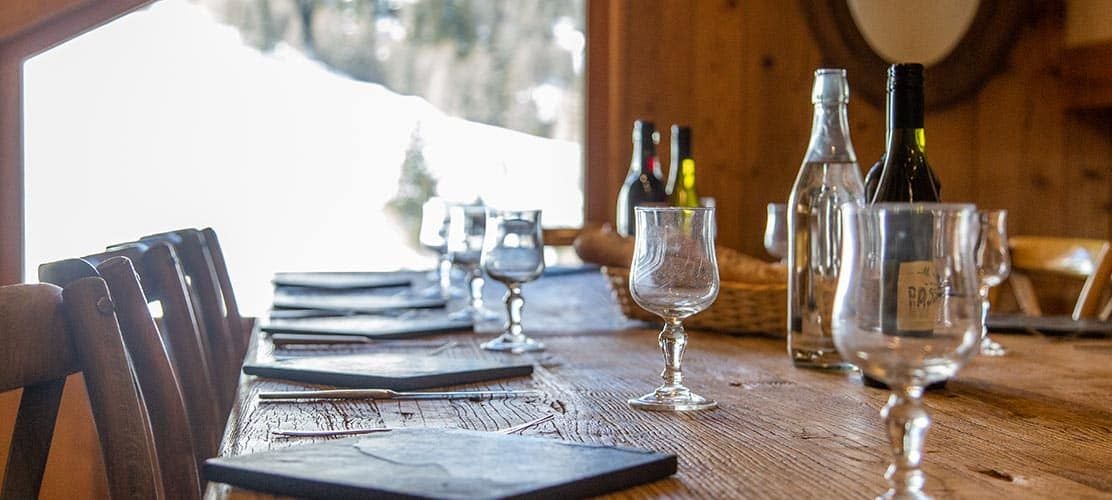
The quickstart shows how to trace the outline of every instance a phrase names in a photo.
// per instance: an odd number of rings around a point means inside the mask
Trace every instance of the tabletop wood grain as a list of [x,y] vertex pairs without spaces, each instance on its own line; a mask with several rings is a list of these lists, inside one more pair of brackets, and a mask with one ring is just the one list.
[[[257,392],[300,389],[303,385],[243,376],[220,452],[225,456],[301,445],[321,438],[281,438],[269,434],[275,428],[326,429],[369,427],[452,427],[493,431],[554,412],[556,420],[524,433],[569,441],[647,448],[679,455],[679,471],[674,477],[615,494],[617,498],[676,497],[739,498],[858,498],[875,496],[887,488],[882,475],[891,457],[878,414],[888,393],[863,387],[858,374],[825,372],[793,368],[782,340],[693,332],[684,362],[685,382],[696,391],[721,403],[716,411],[672,414],[637,411],[627,407],[626,400],[656,387],[663,362],[656,341],[655,326],[623,319],[600,274],[582,274],[542,279],[526,286],[525,329],[547,344],[548,350],[533,356],[538,366],[531,377],[457,387],[472,389],[539,389],[544,397],[492,400],[259,403]],[[978,357],[941,391],[929,393],[924,401],[934,420],[925,448],[926,491],[938,498],[1055,498],[1112,497],[1112,341],[1101,339],[1061,339],[1015,335],[995,336],[1010,352],[1000,358]],[[457,332],[393,346],[383,343],[328,351],[392,350],[422,353],[453,339],[460,344],[438,355],[498,358],[512,355],[482,351],[477,345],[490,335]],[[209,484],[208,498],[271,498],[222,485]],[[266,361],[276,356],[268,339],[256,332],[248,359]],[[491,307],[497,307],[501,286],[487,285]]]

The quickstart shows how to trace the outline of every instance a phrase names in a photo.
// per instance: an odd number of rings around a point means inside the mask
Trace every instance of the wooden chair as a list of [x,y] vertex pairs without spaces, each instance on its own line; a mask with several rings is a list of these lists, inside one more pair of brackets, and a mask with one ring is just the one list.
[[1105,311],[1099,311],[1100,301],[1112,274],[1112,245],[1106,240],[1033,236],[1012,236],[1009,240],[1012,263],[1012,270],[1009,281],[1020,309],[1025,315],[1042,316],[1034,286],[1027,274],[1044,273],[1081,279],[1085,280],[1072,312],[1073,320],[1102,316],[1105,320],[1112,311],[1112,303],[1105,307]]
[[[137,269],[146,300],[150,303],[158,302],[162,311],[162,316],[159,331],[163,345],[168,354],[184,398],[194,442],[193,446],[198,464],[217,454],[226,419],[227,413],[215,396],[217,388],[212,380],[219,375],[212,372],[207,338],[199,328],[186,282],[180,263],[173,248],[165,242],[154,242],[150,244],[139,243],[119,246],[114,250],[84,257],[65,265],[58,263],[40,268],[40,280],[57,284],[73,278],[63,275],[87,269],[86,263],[97,265],[117,256],[127,257]],[[64,269],[76,265],[77,271]]]
[[79,371],[83,372],[108,477],[109,492],[113,498],[164,498],[147,409],[135,382],[107,286],[103,279],[90,277],[76,280],[64,289],[48,284],[0,286],[0,325],[4,346],[0,351],[0,391],[23,388],[0,498],[36,498],[41,484],[66,376]]
[[[227,269],[214,232],[208,230],[212,238],[206,238],[206,232],[194,229],[183,229],[141,237],[138,243],[151,244],[161,242],[171,244],[181,260],[183,270],[188,280],[195,314],[208,343],[214,382],[223,412],[227,414],[233,404],[243,358],[246,352],[248,332],[244,332],[245,320],[240,316],[227,274]],[[110,250],[131,244],[111,246]]]
[[[195,441],[192,422],[188,414],[177,374],[170,360],[171,342],[162,334],[152,318],[137,274],[129,258],[121,256],[97,255],[88,259],[98,263],[95,267],[86,260],[74,259],[41,265],[39,279],[52,281],[56,284],[68,284],[87,277],[102,277],[108,286],[123,339],[149,414],[155,453],[160,471],[160,483],[166,495],[171,498],[197,498],[201,495],[200,467],[205,455],[194,450],[196,441],[210,450],[214,447],[207,444],[208,437]],[[144,255],[137,249],[131,249],[134,256],[142,261]],[[186,344],[179,341],[178,348]]]

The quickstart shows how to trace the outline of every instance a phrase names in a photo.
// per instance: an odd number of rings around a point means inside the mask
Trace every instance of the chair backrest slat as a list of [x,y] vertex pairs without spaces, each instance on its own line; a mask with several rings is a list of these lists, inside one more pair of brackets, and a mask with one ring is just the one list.
[[229,325],[224,296],[209,247],[202,232],[195,229],[184,229],[142,237],[140,243],[169,242],[181,260],[183,269],[189,280],[189,290],[198,322],[208,342],[212,379],[216,387],[223,414],[227,414],[233,403],[246,343]]
[[137,276],[130,260],[124,257],[113,257],[99,264],[97,269],[108,285],[114,301],[117,318],[149,412],[165,491],[169,498],[195,498],[201,495],[198,457],[194,451],[192,434],[177,376],[172,367],[161,336],[151,316]]
[[199,462],[216,455],[223,430],[226,417],[216,399],[217,388],[212,380],[207,338],[202,333],[195,317],[186,282],[176,255],[172,247],[165,243],[158,243],[150,246],[143,257],[140,275],[159,295],[163,313],[164,339],[170,348],[172,360],[186,399],[186,406],[194,433],[194,446]]
[[160,482],[161,475],[146,405],[135,380],[130,361],[114,311],[114,305],[105,281],[98,277],[85,277],[72,282],[63,289],[63,297],[72,339],[81,365],[105,461],[111,496],[115,498],[165,498]]
[[242,360],[246,352],[250,333],[250,328],[240,313],[231,282],[222,248],[215,232],[212,228],[203,228],[201,232],[207,246],[224,303],[229,330],[237,341],[238,352],[236,358]]

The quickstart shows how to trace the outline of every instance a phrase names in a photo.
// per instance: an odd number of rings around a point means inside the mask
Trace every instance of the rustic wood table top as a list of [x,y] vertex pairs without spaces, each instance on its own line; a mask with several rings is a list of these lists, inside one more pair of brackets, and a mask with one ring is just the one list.
[[[658,386],[663,362],[656,340],[656,326],[624,320],[601,275],[591,273],[547,278],[525,286],[525,329],[547,345],[547,351],[533,355],[537,368],[532,376],[455,389],[538,389],[544,397],[469,401],[343,401],[260,404],[255,394],[261,391],[304,389],[304,385],[244,376],[240,382],[238,401],[229,420],[221,453],[226,456],[296,446],[328,438],[283,438],[269,434],[276,428],[319,429],[378,427],[453,427],[493,431],[552,413],[555,421],[527,430],[524,434],[571,441],[644,448],[678,455],[679,472],[671,478],[618,493],[615,497],[793,498],[859,498],[876,496],[887,488],[882,475],[891,457],[879,414],[888,392],[864,387],[858,374],[795,369],[787,358],[783,340],[692,331],[684,366],[685,382],[696,391],[721,403],[717,410],[689,413],[657,413],[632,410],[625,401]],[[994,337],[1010,350],[1006,357],[977,357],[942,391],[928,393],[924,401],[934,420],[925,445],[926,492],[938,498],[1112,497],[1112,339],[1066,339],[998,334]],[[488,352],[477,347],[489,334],[457,333],[425,338],[409,347],[367,346],[353,349],[419,352],[453,339],[460,344],[438,355],[494,358],[514,355]],[[264,495],[210,483],[208,498],[270,498]],[[273,360],[276,352],[267,337],[256,332],[249,360]],[[491,307],[499,308],[500,284],[487,286]]]

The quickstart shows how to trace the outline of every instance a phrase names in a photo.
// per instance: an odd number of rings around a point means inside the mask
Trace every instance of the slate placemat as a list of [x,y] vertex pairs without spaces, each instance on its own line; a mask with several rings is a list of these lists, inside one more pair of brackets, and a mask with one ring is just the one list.
[[272,282],[277,286],[294,286],[337,290],[374,288],[411,285],[420,272],[414,271],[391,271],[387,272],[290,272],[276,273]]
[[402,391],[433,388],[519,376],[532,375],[534,365],[525,361],[500,361],[481,359],[453,358],[415,354],[374,353],[353,355],[309,357],[284,360],[275,362],[243,365],[244,373],[270,378],[277,378],[307,383],[356,388],[381,388]]
[[563,265],[558,265],[546,266],[542,276],[554,277],[585,273],[596,273],[600,271],[600,266],[595,264],[585,264]]
[[1075,320],[1068,316],[1031,316],[1015,314],[1002,315],[990,314],[987,320],[987,326],[990,331],[997,332],[1039,333],[1051,336],[1086,336],[1101,337],[1112,336],[1112,321],[1104,321],[1092,319]]
[[438,314],[432,312],[401,317],[365,315],[295,319],[273,319],[267,324],[261,327],[262,331],[270,333],[349,335],[373,338],[403,338],[416,337],[452,331],[471,330],[474,322],[468,319],[451,319],[444,312],[437,310]]
[[365,313],[377,313],[401,309],[430,308],[444,308],[447,300],[437,297],[430,298],[415,296],[407,291],[400,292],[395,289],[330,290],[309,288],[287,287],[278,287],[275,291],[273,308],[302,309],[311,309]]
[[203,471],[205,479],[274,494],[313,498],[580,498],[611,492],[668,477],[677,471],[677,456],[648,451],[465,430],[416,428],[395,430],[358,437],[239,456],[206,460]]

